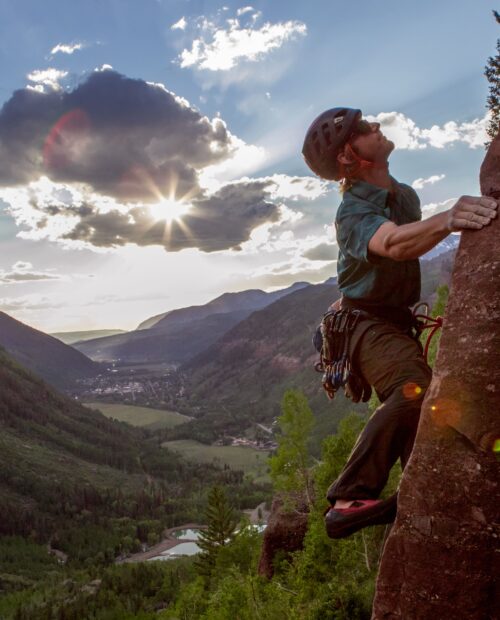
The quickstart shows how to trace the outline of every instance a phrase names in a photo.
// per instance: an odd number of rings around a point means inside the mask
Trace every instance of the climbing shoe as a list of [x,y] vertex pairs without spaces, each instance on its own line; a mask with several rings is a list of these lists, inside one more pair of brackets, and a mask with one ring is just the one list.
[[396,517],[397,507],[397,493],[385,500],[354,500],[352,504],[347,508],[339,508],[329,507],[325,513],[325,522],[327,534],[331,538],[337,539],[346,537],[367,526],[392,523]]

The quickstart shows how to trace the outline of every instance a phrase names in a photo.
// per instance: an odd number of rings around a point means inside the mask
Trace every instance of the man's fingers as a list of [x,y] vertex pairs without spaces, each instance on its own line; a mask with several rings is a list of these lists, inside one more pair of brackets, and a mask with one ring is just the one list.
[[492,209],[496,209],[498,208],[498,204],[496,200],[492,198],[483,196],[481,196],[478,201],[478,204]]
[[483,224],[473,221],[459,218],[455,218],[452,222],[453,229],[461,229],[470,228],[479,229],[483,228]]
[[497,210],[495,209],[484,206],[477,204],[471,204],[464,203],[460,204],[457,204],[455,208],[455,216],[464,219],[473,219],[472,215],[475,215],[488,218],[490,220],[497,216]]
[[496,217],[497,211],[495,208],[484,206],[482,206],[478,204],[474,206],[474,212],[481,215],[492,218]]
[[498,201],[493,198],[485,196],[476,197],[470,196],[462,196],[457,203],[464,206],[475,205],[479,205],[496,210],[498,207]]

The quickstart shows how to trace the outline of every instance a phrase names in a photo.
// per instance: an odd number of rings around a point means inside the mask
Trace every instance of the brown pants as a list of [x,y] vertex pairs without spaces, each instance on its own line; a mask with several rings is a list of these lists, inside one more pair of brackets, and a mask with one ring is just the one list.
[[415,340],[392,324],[377,319],[360,322],[353,335],[351,357],[357,370],[362,373],[368,383],[373,387],[382,403],[371,416],[356,443],[342,472],[328,490],[327,497],[332,504],[338,499],[376,499],[384,488],[393,465],[399,457],[403,470],[412,451],[418,424],[423,397],[431,379],[431,370],[423,358],[421,346]]

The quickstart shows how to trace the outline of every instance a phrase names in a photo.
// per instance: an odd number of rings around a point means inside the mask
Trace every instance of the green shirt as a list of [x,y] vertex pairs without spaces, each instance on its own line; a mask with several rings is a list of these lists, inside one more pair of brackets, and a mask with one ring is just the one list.
[[345,192],[337,213],[335,223],[339,248],[338,265],[338,285],[341,292],[348,298],[370,305],[380,305],[394,307],[407,307],[416,303],[420,296],[420,269],[419,260],[398,261],[371,253],[368,249],[370,239],[382,224],[391,221],[399,225],[417,221],[421,219],[420,201],[415,191],[409,186],[392,179],[396,191],[392,192],[362,181],[355,182],[351,188]]

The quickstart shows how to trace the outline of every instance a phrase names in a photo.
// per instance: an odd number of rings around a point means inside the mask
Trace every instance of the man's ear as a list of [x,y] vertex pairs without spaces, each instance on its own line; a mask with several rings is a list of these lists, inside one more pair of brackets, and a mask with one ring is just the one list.
[[342,150],[337,156],[337,161],[342,164],[345,165],[351,165],[351,164],[355,163],[355,160],[345,154],[344,150]]

